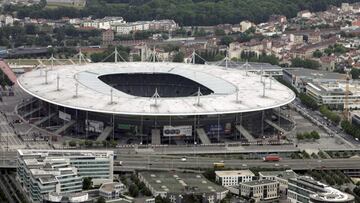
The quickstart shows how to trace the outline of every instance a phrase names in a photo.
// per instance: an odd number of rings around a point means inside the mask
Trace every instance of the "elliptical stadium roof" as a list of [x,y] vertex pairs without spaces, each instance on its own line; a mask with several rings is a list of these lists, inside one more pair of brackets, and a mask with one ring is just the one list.
[[[198,65],[179,63],[163,63],[137,62],[123,63],[95,63],[79,65],[72,65],[56,66],[52,69],[40,69],[29,72],[19,77],[18,80],[19,85],[27,92],[33,96],[50,103],[65,107],[93,112],[127,115],[162,116],[212,115],[236,113],[256,111],[274,108],[290,103],[296,96],[292,91],[275,80],[263,77],[261,82],[261,76],[253,73],[247,73],[243,70],[240,70],[210,65]],[[135,73],[145,73],[150,74],[162,73],[179,75],[194,81],[212,90],[212,94],[201,96],[194,95],[185,97],[156,98],[134,96],[113,88],[99,79],[100,76],[112,74],[133,74]],[[78,84],[78,96],[76,96],[76,84]],[[263,90],[265,82],[265,96],[263,96]],[[57,82],[59,82],[59,90],[57,90]],[[47,84],[45,83],[47,74]],[[111,94],[113,99],[111,104]]]

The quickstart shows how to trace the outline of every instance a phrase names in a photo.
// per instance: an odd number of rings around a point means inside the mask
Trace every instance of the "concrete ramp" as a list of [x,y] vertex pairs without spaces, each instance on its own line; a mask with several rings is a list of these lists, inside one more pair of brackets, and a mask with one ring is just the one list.
[[30,116],[35,113],[41,109],[41,107],[38,107],[31,110],[31,111],[24,114],[23,117],[26,118]]
[[200,141],[201,139],[202,144],[211,144],[211,142],[206,133],[204,129],[202,128],[198,128],[197,130],[196,128],[197,136],[198,134]]
[[13,71],[11,69],[8,64],[3,61],[0,61],[0,68],[3,73],[9,78],[9,80],[15,84],[17,83],[17,78]]
[[34,121],[34,125],[38,126],[47,121],[56,115],[56,113],[52,113],[52,114],[42,118],[42,119],[35,122]]
[[254,137],[241,125],[236,125],[236,129],[240,132],[240,134],[244,136],[248,142],[254,142],[256,141]]
[[287,132],[285,130],[273,122],[267,119],[266,118],[265,122],[276,129],[277,130],[284,133]]
[[72,120],[70,121],[60,128],[55,131],[55,134],[60,134],[65,131],[69,128],[73,126],[76,122],[75,120]]
[[100,134],[96,141],[102,141],[106,140],[113,131],[113,127],[112,126],[109,126],[105,127],[104,131]]
[[158,129],[152,129],[152,144],[155,145],[160,145],[161,143],[161,137],[160,130]]

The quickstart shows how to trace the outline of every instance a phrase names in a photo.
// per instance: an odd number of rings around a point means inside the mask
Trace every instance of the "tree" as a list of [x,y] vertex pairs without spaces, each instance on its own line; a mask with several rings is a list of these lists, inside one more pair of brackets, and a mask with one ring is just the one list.
[[320,136],[318,132],[317,131],[313,131],[310,133],[312,138],[316,140],[320,139]]
[[215,29],[214,35],[215,34],[217,36],[221,36],[226,35],[225,31],[222,29]]
[[137,197],[139,193],[139,189],[138,189],[137,185],[133,184],[131,184],[129,188],[129,194],[133,197]]
[[319,50],[317,48],[317,50],[313,52],[313,57],[318,58],[319,58],[323,56],[323,53]]
[[106,203],[106,200],[102,197],[101,197],[97,199],[96,203]]
[[176,52],[173,58],[173,62],[184,62],[184,53],[182,52]]
[[68,146],[75,147],[76,145],[76,141],[72,140],[71,141],[70,140],[68,144],[70,145]]
[[235,40],[230,36],[223,36],[220,41],[220,44],[224,45],[229,46],[229,44],[233,42]]
[[92,178],[88,177],[85,177],[83,180],[83,190],[88,190],[92,188],[92,183],[93,185]]
[[320,63],[316,61],[310,59],[306,59],[304,60],[299,58],[295,58],[291,60],[291,63],[292,67],[301,67],[309,69],[318,69],[320,67]]
[[360,69],[354,68],[352,68],[350,72],[350,73],[352,77],[352,79],[359,79],[360,75]]

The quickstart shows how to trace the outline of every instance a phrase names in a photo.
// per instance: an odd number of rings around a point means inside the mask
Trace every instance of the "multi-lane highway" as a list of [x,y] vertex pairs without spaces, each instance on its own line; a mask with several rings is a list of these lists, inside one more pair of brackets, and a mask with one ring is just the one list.
[[[158,156],[149,156],[143,155],[141,156],[118,156],[114,162],[115,170],[138,169],[163,169],[167,170],[183,168],[195,169],[200,168],[200,169],[211,168],[215,162],[223,162],[227,168],[250,168],[254,167],[271,168],[290,168],[294,170],[321,169],[360,169],[360,159],[285,159],[278,162],[265,162],[259,159],[253,160],[225,159],[200,157],[186,157],[186,162],[182,157]],[[119,165],[120,161],[122,165]]]

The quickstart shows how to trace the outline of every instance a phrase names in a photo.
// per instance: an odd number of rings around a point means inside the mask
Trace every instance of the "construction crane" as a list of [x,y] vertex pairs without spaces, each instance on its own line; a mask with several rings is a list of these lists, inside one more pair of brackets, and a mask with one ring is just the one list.
[[345,86],[345,92],[344,103],[343,116],[345,120],[349,121],[349,116],[350,118],[349,112],[350,114],[349,107],[349,98],[350,92],[349,83],[351,79],[349,72],[350,71],[346,71]]

